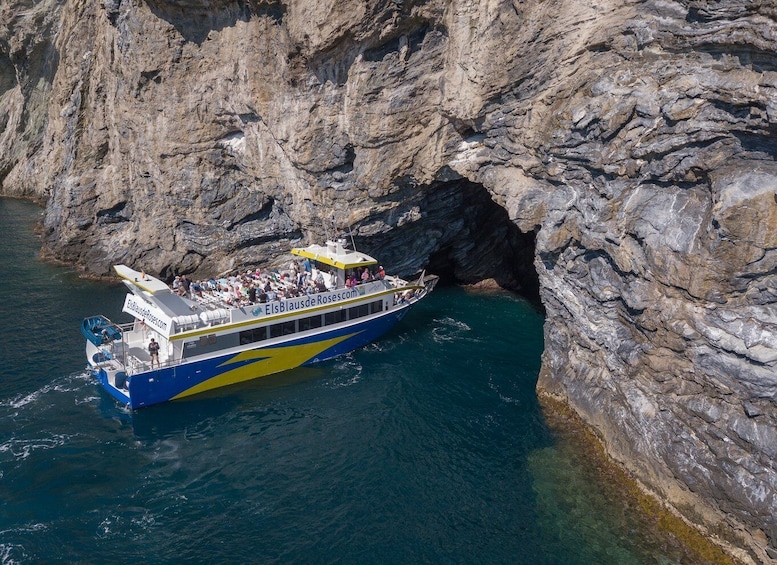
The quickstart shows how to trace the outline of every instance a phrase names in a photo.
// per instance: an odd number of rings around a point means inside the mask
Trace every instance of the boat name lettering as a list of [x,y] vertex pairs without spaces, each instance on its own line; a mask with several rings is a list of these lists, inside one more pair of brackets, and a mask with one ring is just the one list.
[[331,304],[341,301],[357,297],[359,295],[356,289],[345,289],[340,291],[313,295],[301,298],[268,303],[264,305],[264,311],[265,315],[276,314],[295,311],[316,306]]
[[164,335],[168,335],[169,327],[169,322],[163,316],[158,314],[149,306],[142,304],[130,295],[126,296],[124,311],[132,314],[137,318],[143,319],[145,323],[157,330]]

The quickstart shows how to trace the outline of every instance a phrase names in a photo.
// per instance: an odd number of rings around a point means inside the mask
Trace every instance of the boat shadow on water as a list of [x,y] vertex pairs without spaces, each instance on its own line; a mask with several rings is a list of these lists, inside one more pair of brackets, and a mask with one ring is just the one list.
[[[253,410],[284,399],[293,386],[318,380],[327,374],[326,367],[302,367],[198,394],[193,396],[134,411],[127,410],[127,416],[131,421],[134,433],[137,439],[146,440],[157,440],[179,435],[208,421],[222,418],[229,415],[236,417],[243,412]],[[115,403],[112,408],[115,416]]]

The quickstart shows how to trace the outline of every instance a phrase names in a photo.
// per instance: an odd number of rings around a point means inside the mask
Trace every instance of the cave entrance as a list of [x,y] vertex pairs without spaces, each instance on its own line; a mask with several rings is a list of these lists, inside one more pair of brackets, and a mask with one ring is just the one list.
[[460,228],[430,256],[428,271],[440,274],[442,282],[462,284],[473,284],[486,280],[493,280],[500,287],[519,294],[536,304],[540,304],[538,276],[534,265],[535,247],[535,233],[522,233],[509,218],[506,210],[493,201],[488,192],[482,185],[463,180],[448,183],[447,189],[458,191],[460,204],[453,216],[460,219]]
[[[492,279],[500,287],[519,294],[541,308],[538,276],[534,266],[535,246],[535,233],[522,233],[509,218],[506,210],[492,200],[489,193],[482,185],[462,179],[440,182],[421,188],[417,186],[399,186],[403,195],[392,194],[392,200],[402,202],[401,207],[392,213],[409,215],[414,208],[420,217],[416,221],[404,223],[390,237],[373,239],[371,244],[380,246],[380,255],[393,265],[401,265],[410,257],[428,257],[427,272],[438,274],[443,284],[473,284]],[[389,225],[398,223],[395,218],[385,218]]]

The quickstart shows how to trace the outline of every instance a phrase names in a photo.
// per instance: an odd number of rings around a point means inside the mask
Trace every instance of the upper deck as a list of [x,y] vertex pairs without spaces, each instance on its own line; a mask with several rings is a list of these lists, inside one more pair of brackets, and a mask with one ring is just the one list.
[[377,265],[378,261],[366,254],[356,251],[345,249],[342,240],[335,242],[327,242],[327,246],[315,245],[311,245],[305,248],[292,248],[291,253],[295,255],[304,257],[335,268],[340,270],[357,269]]
[[164,337],[174,340],[246,326],[268,319],[276,319],[333,307],[406,290],[411,285],[400,278],[380,275],[376,277],[370,268],[378,262],[366,254],[344,249],[341,243],[328,242],[327,246],[313,245],[292,250],[292,254],[314,261],[308,265],[300,264],[287,270],[261,273],[257,270],[222,278],[190,282],[186,291],[182,282],[175,288],[156,278],[123,265],[113,267],[131,292],[126,297],[123,311],[131,314]]

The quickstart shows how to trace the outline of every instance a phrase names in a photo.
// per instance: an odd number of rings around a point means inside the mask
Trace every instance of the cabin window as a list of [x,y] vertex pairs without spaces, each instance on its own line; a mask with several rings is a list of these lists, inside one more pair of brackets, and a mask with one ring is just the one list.
[[331,325],[339,323],[345,320],[344,311],[340,310],[331,312],[327,312],[324,316],[325,320],[325,325]]
[[319,315],[309,317],[298,320],[299,324],[299,330],[300,332],[318,328],[322,327],[322,317],[319,313]]
[[281,337],[283,336],[292,334],[296,332],[296,323],[295,319],[290,321],[282,322],[283,323],[274,324],[270,326],[270,337],[273,338]]
[[261,327],[248,330],[240,331],[240,344],[244,345],[267,339],[267,327]]
[[370,307],[369,304],[360,304],[362,305],[355,306],[348,309],[348,314],[349,320],[353,320],[359,318],[369,315],[370,311]]
[[371,314],[383,311],[383,300],[373,302],[352,307],[348,309],[348,319],[353,320],[367,316]]
[[210,334],[210,335],[201,336],[199,339],[199,346],[202,347],[207,345],[211,345],[216,344],[217,338],[218,337],[214,334]]

